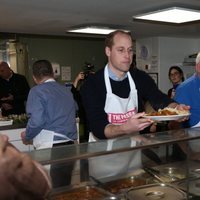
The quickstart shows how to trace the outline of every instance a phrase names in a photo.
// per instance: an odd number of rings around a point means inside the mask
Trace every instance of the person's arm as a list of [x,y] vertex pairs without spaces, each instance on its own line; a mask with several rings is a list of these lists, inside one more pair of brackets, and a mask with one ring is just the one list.
[[151,125],[153,121],[149,120],[151,119],[142,118],[143,115],[144,117],[144,113],[137,113],[130,118],[124,123],[120,125],[118,125],[108,124],[105,128],[104,133],[105,131],[105,136],[108,138],[112,138],[124,135],[137,133],[142,130],[143,130],[147,127]]
[[169,104],[176,102],[174,100],[169,98],[166,94],[159,90],[158,87],[152,78],[146,73],[142,71],[138,70],[137,70],[135,74],[132,74],[135,76],[136,84],[138,90],[138,94],[140,95],[142,99],[149,102],[152,107],[156,110],[161,109],[168,106],[168,105],[172,106],[174,106]]
[[26,101],[28,96],[28,94],[30,90],[30,89],[29,85],[25,77],[21,75],[17,76],[14,80],[15,87],[13,88],[11,96],[12,94],[13,96],[13,100],[16,101]]
[[26,134],[25,139],[27,142],[32,140],[42,129],[42,127],[44,127],[45,112],[44,107],[42,100],[42,98],[40,94],[36,94],[37,91],[33,90],[31,90],[29,96],[28,95],[27,108],[26,106],[27,111],[27,115],[30,117],[27,124],[26,130]]
[[73,83],[73,85],[76,89],[77,88],[79,81],[84,79],[85,77],[84,72],[80,72],[76,77]]
[[137,82],[138,91],[141,95],[143,99],[148,100],[155,110],[162,109],[165,107],[169,107],[178,109],[179,110],[189,110],[190,108],[189,106],[182,104],[176,103],[178,102],[170,98],[164,93],[159,90],[157,86],[153,80],[147,73],[137,70],[136,73],[135,78]]

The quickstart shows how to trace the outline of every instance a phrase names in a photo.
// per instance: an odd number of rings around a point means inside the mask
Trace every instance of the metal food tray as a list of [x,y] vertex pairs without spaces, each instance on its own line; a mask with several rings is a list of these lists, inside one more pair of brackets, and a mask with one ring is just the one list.
[[191,174],[188,173],[186,168],[184,167],[183,166],[187,165],[184,162],[176,162],[178,163],[173,163],[162,165],[161,165],[154,167],[146,167],[147,169],[146,171],[155,176],[155,179],[157,176],[157,179],[161,182],[170,183],[182,180],[188,178],[188,176],[192,176],[192,172]]
[[126,194],[126,199],[129,200],[136,200],[134,199],[143,200],[185,200],[186,198],[186,193],[174,186],[170,184],[158,183],[156,184],[152,184],[135,188],[129,190]]
[[147,180],[144,178],[132,176],[125,178],[112,181],[104,183],[104,188],[105,188],[110,192],[114,194],[117,194],[121,192],[121,190],[127,189],[128,188],[135,187],[148,184]]
[[93,185],[88,185],[82,186],[82,183],[79,187],[78,185],[72,188],[71,187],[63,189],[59,191],[59,190],[53,193],[50,198],[52,200],[82,200],[80,199],[89,200],[108,200],[110,199],[117,200],[118,198],[112,194],[107,191],[106,191],[101,188],[97,187]]
[[120,193],[125,191],[123,190],[126,190],[133,187],[136,187],[148,184],[151,184],[156,182],[156,180],[147,173],[146,172],[142,170],[142,172],[141,173],[136,175],[137,174],[131,174],[131,173],[125,176],[123,176],[115,177],[114,179],[112,178],[101,179],[101,186],[103,186],[103,188],[111,193],[119,195],[118,194]]
[[[169,182],[167,183],[174,182],[172,183],[179,181],[177,182],[187,179],[196,178],[200,177],[200,168],[198,163],[192,162],[187,163],[183,162],[179,162],[175,163],[172,163],[164,165],[156,166],[157,167],[152,167],[152,169],[155,169],[155,175],[156,173],[162,180],[162,182]],[[157,170],[157,173],[156,172]]]
[[191,172],[192,172],[194,176],[199,178],[200,176],[200,168],[195,168],[197,169],[192,169]]
[[192,178],[194,179],[190,179],[183,181],[182,181],[178,183],[177,184],[178,187],[182,190],[187,192],[192,195],[199,196],[200,198],[200,178]]

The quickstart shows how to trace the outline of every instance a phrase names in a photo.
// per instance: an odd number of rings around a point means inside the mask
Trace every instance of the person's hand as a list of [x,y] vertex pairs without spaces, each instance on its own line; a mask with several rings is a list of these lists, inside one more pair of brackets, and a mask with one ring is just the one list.
[[4,135],[1,135],[0,133],[0,158],[2,156],[3,152],[4,152],[6,147],[8,143],[8,136]]
[[80,72],[75,79],[73,83],[74,87],[77,88],[78,83],[80,80],[84,80],[85,79],[85,75],[84,72]]
[[168,107],[177,109],[178,110],[182,110],[183,111],[184,110],[189,112],[190,108],[190,106],[189,105],[174,103],[172,103],[168,105]]
[[11,101],[15,98],[14,97],[12,94],[8,94],[10,95],[6,97],[2,97],[1,100],[4,101],[8,100]]
[[178,104],[176,107],[177,110],[184,110],[189,112],[190,108],[190,106],[188,105],[182,104]]
[[[190,106],[183,104],[178,104],[176,107],[177,110],[183,110],[188,111],[189,114]],[[189,116],[185,117],[184,117],[176,121],[180,122],[187,121],[189,118]]]
[[126,121],[123,125],[126,130],[127,133],[131,133],[140,131],[151,125],[154,121],[150,120],[152,119],[143,118],[143,117],[145,114],[143,111],[142,113],[138,113],[134,115]]
[[[171,105],[170,103],[168,107],[175,108],[176,110],[185,111],[189,113],[190,109],[190,106],[188,105],[183,104],[171,103]],[[189,116],[181,118],[175,121],[180,122],[181,122],[185,121],[189,119]]]
[[9,110],[13,108],[14,107],[10,104],[6,103],[2,103],[2,105],[1,105],[4,110]]
[[154,123],[150,126],[150,131],[149,129],[150,133],[155,133],[157,130],[157,123],[156,122]]
[[22,132],[21,133],[21,139],[23,143],[23,144],[27,145],[32,144],[32,141],[27,141],[25,137],[26,136],[26,132],[24,131]]
[[35,161],[34,162],[28,154],[22,153],[17,149],[10,143],[8,141],[8,137],[0,134],[0,178],[1,182],[0,193],[0,199],[27,199],[31,200],[40,199],[46,199],[46,198],[50,192],[52,186],[51,185],[50,179],[47,173],[41,165]]

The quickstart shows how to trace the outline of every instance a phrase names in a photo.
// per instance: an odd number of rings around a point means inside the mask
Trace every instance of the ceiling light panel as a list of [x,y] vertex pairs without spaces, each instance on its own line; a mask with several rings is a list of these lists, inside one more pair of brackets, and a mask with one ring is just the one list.
[[166,9],[155,11],[148,13],[135,16],[132,18],[138,19],[147,20],[164,22],[173,23],[177,23],[177,24],[189,22],[193,21],[200,20],[200,11],[196,10],[194,10],[178,7],[171,7],[173,8],[168,8]]
[[108,33],[115,31],[116,29],[105,28],[91,27],[82,27],[84,28],[79,28],[72,30],[68,30],[67,32],[77,33],[81,33],[96,34],[104,34],[102,35],[106,34],[110,34]]
[[[75,28],[70,30],[68,30],[65,32],[76,33],[92,34],[106,35],[110,33],[111,32],[118,30],[118,29],[111,28],[107,27],[90,26],[86,26],[86,27]],[[121,30],[128,32],[130,32],[130,31],[118,28]]]

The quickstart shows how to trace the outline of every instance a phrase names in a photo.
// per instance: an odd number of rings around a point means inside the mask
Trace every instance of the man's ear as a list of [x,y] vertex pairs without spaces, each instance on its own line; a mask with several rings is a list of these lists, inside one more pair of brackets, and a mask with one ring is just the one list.
[[35,83],[38,84],[38,80],[37,79],[34,75],[32,76]]
[[106,47],[105,50],[106,57],[107,55],[109,57],[110,56],[110,52],[111,52],[109,47]]
[[200,71],[200,63],[198,63],[198,65],[197,63],[195,67],[197,72],[199,73]]

